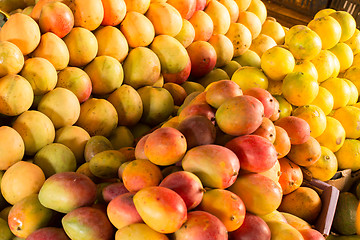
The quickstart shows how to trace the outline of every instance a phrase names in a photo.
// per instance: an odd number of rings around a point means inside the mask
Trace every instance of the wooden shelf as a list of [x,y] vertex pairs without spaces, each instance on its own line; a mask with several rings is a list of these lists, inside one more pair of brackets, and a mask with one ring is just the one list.
[[276,19],[282,26],[289,27],[289,28],[295,25],[306,25],[312,20],[312,16],[307,16],[293,10],[287,8],[275,3],[268,1],[263,1],[267,9],[268,16],[276,18]]

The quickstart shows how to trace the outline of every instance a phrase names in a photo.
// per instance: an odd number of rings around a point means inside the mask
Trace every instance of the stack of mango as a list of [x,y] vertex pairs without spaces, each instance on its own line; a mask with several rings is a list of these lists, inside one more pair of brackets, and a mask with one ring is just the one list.
[[[0,31],[0,239],[75,240],[180,239],[212,240],[267,239],[317,240],[325,238],[313,225],[324,205],[315,189],[303,186],[302,168],[306,168],[314,178],[324,181],[331,179],[338,169],[360,170],[360,105],[358,101],[360,90],[360,34],[350,13],[328,9],[320,10],[309,24],[284,28],[274,18],[268,17],[265,5],[258,0],[39,0],[0,1],[0,9],[9,12],[10,16]],[[350,234],[360,233],[353,219],[355,228]]]

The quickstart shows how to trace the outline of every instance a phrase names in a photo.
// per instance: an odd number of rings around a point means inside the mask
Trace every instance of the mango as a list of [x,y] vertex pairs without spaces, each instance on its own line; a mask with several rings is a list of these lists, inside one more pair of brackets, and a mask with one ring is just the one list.
[[23,161],[19,161],[10,167],[4,174],[1,181],[1,192],[5,200],[9,203],[13,205],[20,201],[24,198],[32,194],[38,193],[43,184],[45,180],[45,176],[41,168],[36,165],[32,163]]
[[168,237],[164,234],[158,232],[154,230],[147,225],[143,223],[135,223],[124,227],[118,230],[115,235],[115,240],[140,240],[148,238],[154,240],[168,240]]
[[188,0],[184,1],[176,0],[168,0],[167,3],[171,5],[176,9],[178,10],[184,20],[188,19],[194,14],[196,7],[196,0]]
[[13,234],[18,237],[22,238],[26,238],[33,232],[38,229],[39,229],[48,225],[53,215],[53,211],[45,207],[40,203],[38,198],[38,194],[31,194],[25,198],[15,204],[11,209],[9,213],[8,220],[9,227]]
[[2,219],[0,219],[0,238],[4,240],[9,240],[13,239],[14,236],[11,231],[6,220]]
[[34,157],[34,164],[38,165],[44,172],[46,179],[56,173],[65,172],[71,172],[76,170],[77,163],[74,155],[72,151],[66,146],[62,144],[58,143],[54,143],[47,145],[38,151]]
[[149,125],[154,126],[166,120],[172,113],[174,109],[174,102],[172,97],[168,90],[161,88],[149,86],[146,86],[139,89],[138,88],[138,92],[142,100],[143,104],[143,113],[141,118],[141,122]]
[[277,153],[275,148],[271,142],[267,139],[263,137],[255,135],[243,135],[235,138],[229,141],[225,146],[234,152],[237,156],[239,158],[241,169],[246,170],[252,172],[263,172],[268,170],[274,166],[277,160]]
[[230,79],[226,71],[220,68],[215,68],[202,77],[195,80],[199,83],[205,88],[207,88],[211,83],[223,80],[230,80]]
[[217,34],[213,36],[209,39],[209,43],[213,46],[216,52],[217,58],[216,63],[216,67],[223,67],[227,65],[232,59],[234,54],[234,49],[231,40],[223,34]]
[[240,166],[239,160],[233,151],[221,146],[209,144],[195,147],[187,151],[187,152],[182,160],[182,166],[185,171],[191,172],[198,176],[205,187],[226,189],[235,182]]
[[231,78],[237,69],[238,69],[242,66],[239,63],[234,60],[232,60],[224,66],[222,68],[227,74],[229,76],[230,80]]
[[95,200],[96,196],[96,186],[90,179],[90,178],[82,174],[73,172],[64,172],[62,173],[57,173],[48,178],[44,183],[40,190],[39,195],[39,200],[42,205],[46,207],[54,210],[59,212],[66,213],[70,212],[75,209],[80,207],[92,204]]
[[309,223],[302,219],[292,214],[284,212],[281,212],[281,213],[285,218],[287,223],[288,223],[295,228],[300,231],[303,230],[307,229],[311,229],[311,225]]
[[258,216],[250,213],[246,212],[244,221],[242,225],[236,230],[232,232],[229,233],[229,238],[232,239],[256,239],[254,238],[261,240],[270,240],[271,238],[271,233],[269,228],[265,221]]
[[272,143],[274,143],[276,138],[276,131],[275,126],[272,121],[268,118],[264,117],[262,123],[256,131],[251,134],[256,135],[257,135],[265,138],[271,142]]
[[145,14],[148,9],[150,4],[153,1],[149,0],[124,0],[126,4],[128,12],[133,11],[143,14]]
[[264,116],[268,118],[272,116],[274,114],[275,108],[275,102],[274,98],[271,94],[271,93],[266,90],[262,88],[256,87],[252,88],[250,88],[246,90],[243,91],[244,95],[247,95],[252,96],[256,98],[263,104],[264,108]]
[[29,240],[44,240],[48,239],[57,240],[70,240],[68,236],[67,236],[65,232],[62,228],[52,227],[46,227],[39,229],[30,234],[27,238]]
[[205,192],[202,200],[198,208],[200,210],[202,210],[212,214],[220,219],[225,226],[228,232],[233,231],[237,229],[243,224],[246,212],[244,204],[240,197],[233,193],[227,190],[221,189],[214,189]]
[[166,82],[163,86],[163,88],[167,89],[169,91],[173,98],[174,102],[175,105],[178,106],[182,105],[187,95],[185,90],[180,84],[175,82]]
[[192,101],[188,106],[184,106],[178,116],[179,116],[179,121],[181,122],[185,120],[190,117],[195,116],[201,116],[205,117],[210,121],[213,123],[215,118],[215,112],[213,108],[208,104],[206,102],[204,103],[197,103],[196,101]]
[[[66,5],[59,1],[51,2],[47,3],[42,6],[38,21],[40,29],[42,33],[52,32],[60,38],[64,37],[71,31],[74,26],[74,15],[71,9]],[[78,13],[73,12],[77,15]]]
[[287,223],[287,221],[285,217],[284,218],[283,214],[276,210],[274,210],[274,211],[270,213],[265,215],[261,215],[260,217],[266,222],[275,221],[280,221],[286,223]]
[[270,229],[271,233],[271,239],[281,240],[283,239],[285,240],[286,239],[303,240],[304,239],[298,230],[297,230],[289,224],[287,223],[276,221],[271,221],[267,223]]
[[182,44],[177,40],[173,37],[165,35],[157,35],[154,39],[150,46],[150,48],[158,57],[160,61],[161,67],[161,73],[176,73],[181,71],[185,68],[188,63],[189,56],[186,50]]
[[170,165],[175,163],[181,160],[185,154],[187,149],[187,144],[186,140],[184,136],[180,131],[173,128],[167,127],[161,128],[156,130],[150,134],[145,143],[144,152],[148,159],[155,164],[163,166]]
[[[121,63],[124,61],[127,56],[129,51],[129,47],[125,37],[121,31],[117,28],[109,25],[98,29],[94,33],[98,43],[98,49],[97,56],[104,56],[104,55],[113,57]],[[124,0],[120,0],[116,2],[108,1],[115,4],[118,3],[119,5],[124,4]],[[116,16],[121,18],[121,15]],[[126,7],[123,9],[126,10]]]
[[115,58],[110,56],[98,56],[90,63],[84,68],[84,70],[90,78],[92,83],[92,93],[100,95],[110,94],[122,85],[124,77],[124,73],[123,68],[119,61]]
[[[5,216],[2,215],[3,210],[8,206],[8,204],[6,200],[5,200],[2,193],[1,192],[1,188],[0,189],[0,209],[2,209],[0,213],[0,218],[3,218],[4,217],[4,219],[7,219],[7,213],[5,218]],[[1,186],[1,182],[4,174],[4,171],[0,171],[0,186]]]
[[186,81],[180,85],[185,89],[185,90],[187,94],[188,95],[189,95],[194,92],[203,92],[205,88],[200,84],[196,82]]
[[80,115],[76,123],[76,124],[84,129],[92,136],[98,135],[102,135],[106,137],[110,135],[111,133],[116,127],[118,123],[118,118],[116,110],[112,104],[108,101],[104,99],[92,98],[84,102],[80,107]]
[[84,2],[80,0],[65,0],[64,3],[67,4],[74,14],[74,26],[78,27],[82,27],[91,31],[95,30],[98,26],[99,27],[103,20],[104,16],[104,9],[101,0],[92,0],[85,2]]
[[312,224],[316,220],[320,213],[322,208],[322,202],[320,197],[318,193],[313,189],[309,187],[305,187],[301,186],[294,191],[284,196],[278,210],[281,211],[290,213]]
[[193,211],[188,213],[188,217],[186,221],[183,226],[172,235],[174,239],[190,239],[205,240],[209,239],[218,240],[224,240],[228,239],[227,231],[224,225],[218,218],[211,214],[207,212],[203,211]]
[[114,230],[112,226],[105,213],[99,209],[91,207],[80,207],[66,214],[61,220],[63,228],[68,236],[72,239],[76,239],[83,240],[87,239],[90,240],[108,240],[112,239]]
[[234,47],[234,57],[238,57],[245,53],[245,52],[249,50],[250,46],[252,46],[252,36],[250,30],[244,25],[240,23],[231,23],[228,32],[224,35],[230,39]]
[[351,235],[356,234],[356,212],[358,205],[358,201],[356,197],[353,193],[347,192],[343,192],[341,193],[340,193],[338,202],[335,214],[333,223],[333,227],[336,231],[337,232],[342,235]]
[[25,151],[25,146],[23,141],[19,133],[14,129],[10,127],[6,126],[1,126],[0,129],[0,164],[0,170],[6,170],[12,165],[19,161],[23,158]]
[[117,1],[108,1],[104,0],[102,2],[104,9],[104,17],[102,22],[101,25],[106,25],[115,26],[119,24],[122,21],[126,14],[126,5],[125,1],[121,0]]
[[30,58],[25,61],[24,66],[20,73],[21,76],[28,80],[31,85],[35,95],[42,95],[54,89],[56,85],[57,81],[57,73],[55,68],[50,61],[44,58],[40,57],[33,57],[35,58]]
[[207,4],[206,8],[205,8],[204,12],[208,14],[211,18],[214,26],[213,31],[213,35],[218,34],[225,34],[229,31],[231,21],[230,14],[227,8],[221,3],[215,0],[210,0]]
[[111,93],[107,99],[115,108],[117,112],[119,120],[117,124],[124,126],[132,126],[139,122],[141,118],[143,110],[143,106],[141,98],[137,91],[131,86],[126,84],[124,84],[121,86],[112,93]]
[[90,96],[92,89],[92,84],[90,79],[86,72],[79,68],[75,67],[66,67],[65,69],[61,70],[58,74],[58,79],[56,87],[62,87],[71,90],[77,97],[80,103],[82,103],[86,101]]
[[288,116],[280,119],[275,122],[275,125],[278,126],[283,127],[281,128],[285,129],[289,136],[291,143],[291,144],[295,145],[298,144],[302,144],[308,141],[310,137],[310,127],[308,123],[303,119],[298,117],[292,116]]
[[[195,30],[193,26],[188,20],[184,19],[183,20],[182,27],[180,31],[175,37],[186,49],[194,40],[195,36]],[[166,1],[170,4],[171,4],[170,1]],[[181,2],[182,1],[174,0],[175,1]],[[187,0],[190,1],[196,1],[194,0]]]
[[33,57],[41,57],[46,59],[52,63],[56,70],[59,71],[67,67],[68,63],[69,63],[70,57],[69,52],[65,43],[62,39],[55,34],[51,32],[47,32],[41,36],[41,38],[40,42],[38,46],[31,54]]
[[243,95],[241,96],[236,96],[231,98],[222,104],[217,110],[215,115],[216,121],[221,130],[226,133],[232,135],[237,136],[242,135],[249,134],[255,131],[261,124],[264,113],[264,109],[263,105],[259,100],[254,97],[250,96]]
[[126,164],[121,175],[124,185],[129,192],[136,192],[144,188],[152,186],[157,186],[162,179],[162,175],[161,171],[159,167],[148,160],[144,159],[137,159],[127,163]]
[[[74,27],[69,34],[64,37],[63,39],[66,44],[69,51],[70,56],[69,65],[75,67],[82,67],[86,65],[92,61],[96,57],[98,49],[98,45],[97,40],[95,36],[92,32],[87,29],[83,27]],[[93,1],[99,1],[95,0]],[[100,3],[101,5],[101,0]]]
[[77,164],[79,165],[83,163],[85,161],[84,156],[85,147],[87,142],[90,138],[90,136],[84,129],[77,126],[66,126],[55,131],[55,138],[54,142],[56,143],[60,143],[68,147],[73,153],[76,159]]
[[86,162],[82,164],[77,168],[76,173],[79,173],[84,175],[88,177],[95,183],[99,182],[101,180],[98,178],[90,172],[89,166],[89,162]]
[[208,42],[199,40],[192,43],[186,49],[190,58],[191,64],[191,76],[196,77],[201,77],[205,75],[211,71],[215,67],[217,59],[217,54],[215,48]]
[[101,193],[102,195],[102,197],[106,203],[108,203],[112,200],[118,196],[128,192],[128,190],[127,190],[122,182],[114,182],[116,183],[111,183],[103,188]]
[[[205,2],[202,8],[203,9],[198,9],[189,20],[189,21],[192,25],[195,31],[195,36],[194,41],[208,41],[211,37],[213,33],[214,29],[214,24],[211,18],[208,14],[203,11],[205,7],[206,3]],[[206,1],[200,0],[204,2]]]
[[125,147],[132,147],[134,144],[134,137],[129,128],[125,126],[118,126],[111,134],[109,137],[109,139],[115,149],[119,149]]
[[154,186],[145,188],[139,191],[135,194],[133,199],[136,209],[139,213],[144,222],[150,227],[158,232],[166,234],[175,232],[183,225],[187,218],[187,209],[185,204],[181,197],[174,191],[164,187]]
[[38,110],[48,116],[54,125],[56,129],[66,126],[70,126],[76,123],[79,117],[80,113],[80,104],[76,95],[71,91],[65,88],[57,87],[43,96],[38,105]]
[[148,10],[145,15],[152,23],[154,27],[156,35],[166,35],[174,37],[179,33],[182,27],[182,17],[178,10],[170,4],[166,3],[151,3]]
[[145,143],[150,134],[151,133],[148,133],[146,134],[140,138],[135,147],[135,159],[146,159],[148,160],[147,156],[146,156],[144,151],[145,145]]
[[194,115],[188,117],[180,122],[179,123],[176,128],[183,134],[186,140],[188,150],[189,149],[201,145],[212,144],[215,142],[216,134],[216,129],[213,123],[209,119],[204,116],[198,115]]
[[9,0],[1,2],[0,7],[3,11],[8,12],[10,12],[16,9],[21,8],[25,8],[26,6],[26,2],[28,1],[23,0],[19,0],[15,1],[11,0]]
[[203,197],[204,191],[202,184],[199,178],[194,174],[190,172],[180,170],[169,174],[160,182],[159,186],[168,188],[173,190],[181,196],[185,203],[188,210],[193,209],[199,205]]
[[138,47],[131,50],[128,55],[123,64],[124,74],[124,83],[136,89],[140,88],[140,87],[153,85],[159,78],[161,69],[160,61],[157,55],[153,51],[148,48],[142,47]]
[[265,215],[271,213],[279,207],[282,200],[282,192],[281,187],[269,178],[257,173],[247,173],[249,174],[239,175],[235,182],[229,189],[231,191],[238,195],[243,201],[245,205],[246,210],[254,214],[261,215]]
[[3,77],[8,74],[16,74],[20,72],[24,64],[24,57],[22,54],[21,50],[14,44],[10,42],[6,41],[2,41],[0,44],[0,54],[2,62],[1,61],[0,68],[0,77]]
[[134,193],[125,193],[118,196],[109,202],[108,206],[107,207],[107,215],[111,223],[118,229],[120,229],[126,226],[136,223],[142,223],[142,219],[136,209],[133,201]]
[[97,153],[108,150],[113,150],[113,147],[111,143],[106,137],[97,135],[99,136],[94,136],[87,140],[84,151],[84,155],[86,162],[89,162],[93,156],[94,157]]
[[11,15],[6,22],[2,27],[0,31],[0,41],[8,41],[14,43],[21,51],[25,56],[35,50],[38,45],[40,41],[40,35],[41,37],[40,29],[34,19],[29,16],[22,13],[16,13]]
[[89,168],[90,172],[94,174],[97,177],[105,179],[110,178],[116,177],[118,173],[118,169],[122,163],[126,162],[126,159],[124,155],[118,151],[114,150],[107,150],[96,154],[93,158],[90,159],[89,164]]
[[[154,40],[155,34],[155,30],[153,25],[149,19],[143,14],[136,11],[130,11],[128,6],[127,9],[127,13],[120,25],[120,29],[127,41],[130,48],[145,47],[149,45]],[[146,0],[150,5],[150,0]],[[140,5],[140,7],[145,7],[145,5],[143,6]],[[147,6],[146,10],[149,7]]]

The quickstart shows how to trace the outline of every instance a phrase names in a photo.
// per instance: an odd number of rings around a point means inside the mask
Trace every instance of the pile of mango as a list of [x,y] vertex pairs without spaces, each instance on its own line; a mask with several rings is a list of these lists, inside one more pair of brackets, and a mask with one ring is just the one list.
[[[325,9],[318,12],[308,24],[287,28],[268,15],[262,0],[6,0],[0,2],[0,9],[6,14],[0,35],[0,240],[21,239],[34,240],[100,240],[181,239],[212,240],[268,239],[323,240],[328,234],[317,231],[313,226],[324,207],[318,192],[303,184],[303,168],[320,181],[329,181],[339,169],[360,170],[360,106],[358,99],[360,92],[360,33],[352,16],[348,12]],[[360,223],[356,219],[358,201],[345,199],[341,194],[334,224],[335,233],[357,236],[360,232]],[[351,227],[343,229],[341,220],[351,216]]]

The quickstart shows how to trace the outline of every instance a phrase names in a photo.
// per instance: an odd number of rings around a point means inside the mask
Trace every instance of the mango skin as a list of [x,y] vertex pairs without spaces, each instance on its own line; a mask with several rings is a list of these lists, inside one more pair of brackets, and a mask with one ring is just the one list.
[[188,64],[189,58],[187,51],[181,43],[173,37],[165,35],[157,35],[150,46],[150,50],[154,51],[159,58],[161,65],[161,69],[162,73],[177,73],[183,70],[186,66]]
[[235,181],[237,177],[238,172],[240,168],[240,164],[238,159],[234,152],[222,146],[209,144],[195,147],[188,151],[187,152],[182,160],[182,166],[185,171],[191,172],[198,176],[205,187],[216,188],[224,189],[232,185]]
[[[138,123],[141,118],[143,111],[143,106],[142,101],[139,94],[133,87],[126,84],[124,84],[113,92],[107,99],[115,108],[117,112],[118,116],[118,124],[122,126],[132,126]],[[159,71],[160,73],[160,68]]]
[[254,214],[259,215],[265,215],[271,213],[279,207],[282,200],[282,191],[281,187],[269,178],[264,176],[257,173],[250,173],[239,176],[233,185],[229,189],[241,198],[245,204],[246,210]]
[[85,129],[90,135],[90,136],[101,135],[108,137],[111,133],[118,125],[118,116],[115,107],[108,101],[104,99],[92,98],[86,101],[81,105],[80,110],[80,115],[76,124],[77,125]]
[[108,240],[112,239],[114,231],[112,226],[106,215],[102,210],[91,207],[82,207],[74,210],[70,212],[62,218],[62,225],[66,233],[71,239],[84,240]]
[[154,186],[141,189],[135,194],[133,198],[134,204],[136,209],[145,223],[153,229],[161,233],[167,234],[168,233],[172,233],[178,230],[183,224],[187,218],[187,210],[186,205],[182,198],[174,191],[164,187]]
[[19,75],[12,74],[8,74],[1,78],[0,85],[0,114],[11,116],[15,116],[19,115],[27,110],[31,107],[34,97],[33,90],[30,83],[23,77]]
[[164,234],[158,232],[154,230],[147,225],[143,223],[135,223],[129,225],[122,228],[117,231],[115,236],[115,240],[141,240],[145,239],[158,240],[169,240],[169,238]]
[[8,225],[7,221],[3,220],[5,219],[0,218],[0,239],[6,240],[10,240],[13,239],[14,236],[10,230]]
[[163,88],[154,87],[150,86],[146,86],[139,89],[138,88],[138,92],[142,100],[143,104],[143,112],[140,122],[153,126],[154,126],[166,120],[171,115],[174,110],[174,102],[173,98],[169,92],[169,91]]
[[21,136],[24,141],[25,147],[25,155],[33,155],[44,146],[53,142],[55,138],[55,129],[53,124],[49,118],[44,114],[38,111],[33,110],[29,110],[21,114],[14,122],[12,126]]
[[29,235],[34,231],[40,228],[47,226],[53,215],[53,211],[41,205],[38,199],[38,194],[33,194],[16,203],[10,210],[8,218],[8,222],[10,229],[14,235],[21,238],[25,238]]
[[32,194],[38,193],[42,186],[45,180],[45,176],[43,172],[40,167],[32,163],[25,161],[19,161],[13,165],[5,172],[1,178],[1,193],[4,199],[9,203],[13,205],[20,201],[24,198]]
[[224,225],[218,218],[211,214],[207,212],[203,211],[193,211],[188,213],[188,219],[180,229],[173,234],[174,239],[185,239],[208,240],[224,240],[228,239],[227,231]]
[[40,203],[46,207],[62,213],[67,213],[75,209],[83,206],[90,205],[95,202],[96,196],[96,186],[89,177],[79,173],[71,172],[64,172],[62,173],[58,173],[53,175],[46,180],[39,192],[39,197]]
[[25,239],[30,240],[45,240],[49,239],[54,240],[70,240],[62,228],[52,227],[46,227],[37,230],[31,234]]

